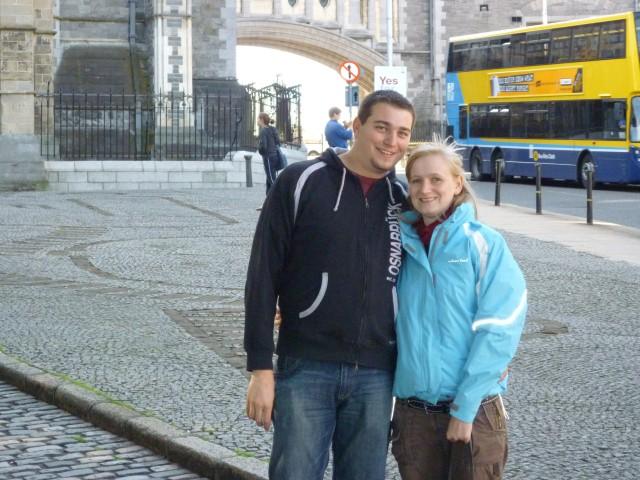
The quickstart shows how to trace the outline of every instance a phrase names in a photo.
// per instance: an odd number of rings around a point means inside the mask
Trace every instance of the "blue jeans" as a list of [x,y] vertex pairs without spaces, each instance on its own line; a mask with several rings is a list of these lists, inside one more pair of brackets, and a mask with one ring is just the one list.
[[274,439],[268,476],[272,480],[322,480],[329,458],[329,448],[332,447],[334,459],[333,480],[384,480],[392,399],[393,372],[346,364],[315,361],[282,356],[278,360],[276,372],[276,391],[274,415]]

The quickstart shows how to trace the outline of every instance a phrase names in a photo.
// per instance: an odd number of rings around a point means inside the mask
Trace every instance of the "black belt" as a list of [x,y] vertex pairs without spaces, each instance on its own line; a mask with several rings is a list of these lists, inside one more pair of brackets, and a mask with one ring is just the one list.
[[[449,413],[452,400],[440,401],[434,404],[422,400],[414,397],[406,399],[396,399],[399,403],[414,409],[421,410],[427,413]],[[497,398],[497,394],[486,398],[480,403],[484,404],[493,401]]]
[[406,405],[410,408],[421,410],[427,413],[444,413],[448,414],[450,410],[451,400],[436,402],[438,403],[434,404],[413,397],[408,399],[397,399],[402,405]]

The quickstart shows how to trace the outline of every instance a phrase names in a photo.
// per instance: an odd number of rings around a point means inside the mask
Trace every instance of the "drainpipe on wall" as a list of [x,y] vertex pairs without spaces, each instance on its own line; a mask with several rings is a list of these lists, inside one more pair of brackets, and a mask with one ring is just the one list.
[[387,45],[387,58],[388,66],[393,66],[393,0],[387,0],[386,5],[386,15]]
[[129,28],[128,39],[130,55],[130,63],[132,84],[134,95],[137,91],[136,60],[135,50],[136,36],[136,0],[128,0],[129,12]]

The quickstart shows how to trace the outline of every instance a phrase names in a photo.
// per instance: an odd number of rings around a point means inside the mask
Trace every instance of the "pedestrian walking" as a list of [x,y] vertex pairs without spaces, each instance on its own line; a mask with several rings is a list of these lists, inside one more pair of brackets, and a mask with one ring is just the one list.
[[275,180],[278,171],[284,167],[282,163],[279,151],[280,143],[280,139],[277,131],[275,127],[271,125],[272,121],[269,115],[262,111],[258,116],[258,124],[260,128],[258,143],[258,151],[262,157],[266,178],[266,193],[268,194]]
[[[245,345],[248,369],[252,372],[247,394],[247,415],[266,430],[275,425],[269,472],[273,480],[322,480],[332,448],[334,480],[384,479],[392,398],[391,393],[396,356],[395,318],[396,314],[396,283],[402,258],[398,216],[405,204],[406,190],[395,177],[393,167],[406,153],[415,116],[411,103],[394,91],[375,91],[363,101],[354,124],[355,140],[350,151],[339,156],[330,149],[314,160],[292,164],[278,177],[264,205],[253,241],[245,292]],[[283,317],[277,347],[278,358],[274,376],[272,363],[274,315],[278,302]]]
[[412,210],[402,215],[400,227],[404,254],[398,289],[399,312],[397,320],[398,358],[393,392],[397,398],[392,424],[392,451],[398,463],[403,480],[500,479],[507,459],[507,417],[501,396],[506,390],[509,375],[503,374],[515,354],[524,324],[527,307],[527,294],[524,278],[501,234],[476,220],[473,193],[465,178],[461,158],[454,145],[439,140],[422,145],[412,152],[405,166]]

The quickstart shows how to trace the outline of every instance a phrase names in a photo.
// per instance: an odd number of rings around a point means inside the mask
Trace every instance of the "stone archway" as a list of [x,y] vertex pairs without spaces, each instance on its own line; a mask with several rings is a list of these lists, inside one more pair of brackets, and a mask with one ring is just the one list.
[[350,60],[359,64],[361,68],[361,76],[357,83],[365,93],[372,92],[374,83],[373,70],[376,65],[382,65],[387,64],[384,56],[350,38],[328,30],[306,24],[283,20],[252,18],[245,18],[239,17],[237,21],[237,45],[257,46],[277,49],[300,55],[320,63],[332,69],[337,69],[340,63],[346,60]]

